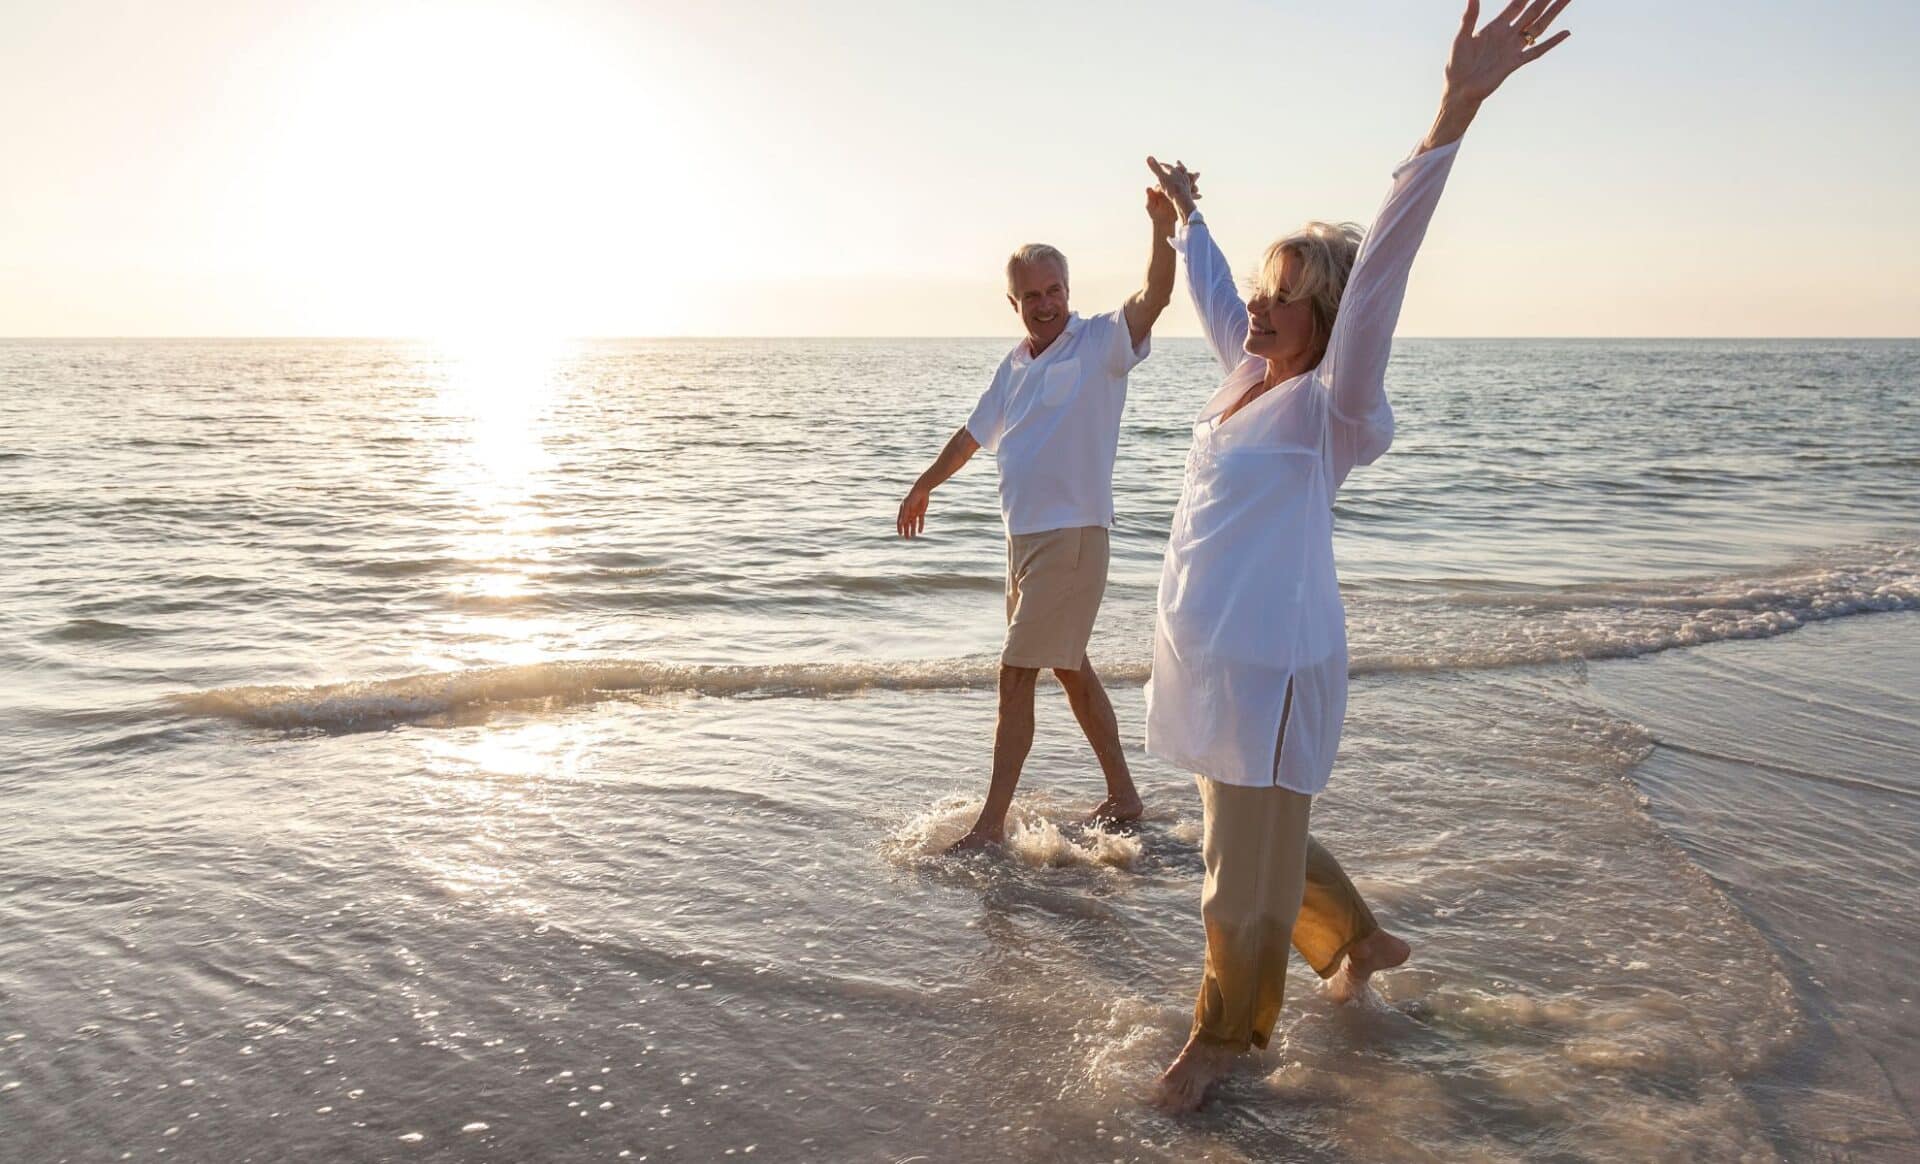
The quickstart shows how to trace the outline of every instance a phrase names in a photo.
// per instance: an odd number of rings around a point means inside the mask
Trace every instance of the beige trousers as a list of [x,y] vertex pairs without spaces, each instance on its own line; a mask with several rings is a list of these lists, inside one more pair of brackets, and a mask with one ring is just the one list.
[[1309,835],[1311,797],[1284,788],[1236,786],[1196,776],[1203,804],[1205,877],[1201,908],[1207,943],[1204,976],[1195,1010],[1193,1033],[1200,1040],[1241,1049],[1267,1045],[1282,1006],[1289,947],[1295,948],[1322,979],[1337,971],[1349,946],[1379,930],[1371,912],[1336,860]]

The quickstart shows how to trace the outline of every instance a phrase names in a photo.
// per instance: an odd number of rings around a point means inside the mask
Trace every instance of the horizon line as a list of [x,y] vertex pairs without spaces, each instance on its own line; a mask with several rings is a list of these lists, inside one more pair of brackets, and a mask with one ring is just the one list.
[[[450,337],[419,334],[203,334],[129,334],[121,335],[0,335],[0,342],[115,342],[138,341],[192,342],[280,342],[297,341],[446,343]],[[1671,341],[1675,340],[1718,341],[1895,341],[1920,340],[1920,333],[1899,335],[1865,334],[1792,335],[1684,334],[1654,335],[1572,334],[1503,335],[1499,334],[1395,335],[1396,340],[1531,341]],[[1004,340],[1021,338],[1010,334],[981,335],[816,333],[812,334],[766,334],[572,335],[527,337],[567,342],[602,341],[843,340]],[[1172,340],[1205,340],[1198,333],[1157,337]]]

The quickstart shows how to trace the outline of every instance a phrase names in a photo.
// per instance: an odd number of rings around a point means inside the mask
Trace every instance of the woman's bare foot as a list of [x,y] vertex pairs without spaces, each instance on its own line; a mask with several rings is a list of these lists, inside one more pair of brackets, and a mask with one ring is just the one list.
[[1095,826],[1108,826],[1129,824],[1140,820],[1144,813],[1143,801],[1136,795],[1126,798],[1119,798],[1109,794],[1085,819],[1084,824]]
[[1238,1053],[1229,1048],[1218,1044],[1202,1042],[1195,1036],[1189,1040],[1180,1053],[1159,1079],[1156,1105],[1169,1114],[1192,1112],[1201,1106],[1211,1083],[1226,1073]]
[[970,831],[946,849],[945,854],[954,855],[1002,846],[1005,842],[1004,827],[997,829],[985,829],[977,823]]
[[1342,1004],[1352,1001],[1368,988],[1368,981],[1372,974],[1399,966],[1407,961],[1411,953],[1411,947],[1407,942],[1384,930],[1379,930],[1350,947],[1340,970],[1326,981],[1326,991],[1335,1002]]

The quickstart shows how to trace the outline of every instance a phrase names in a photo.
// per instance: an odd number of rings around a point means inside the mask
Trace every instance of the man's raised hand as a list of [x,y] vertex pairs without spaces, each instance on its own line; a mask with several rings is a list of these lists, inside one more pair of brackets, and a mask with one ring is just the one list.
[[1168,232],[1173,229],[1178,218],[1178,212],[1175,205],[1162,189],[1156,186],[1146,188],[1146,209],[1151,220],[1159,231]]

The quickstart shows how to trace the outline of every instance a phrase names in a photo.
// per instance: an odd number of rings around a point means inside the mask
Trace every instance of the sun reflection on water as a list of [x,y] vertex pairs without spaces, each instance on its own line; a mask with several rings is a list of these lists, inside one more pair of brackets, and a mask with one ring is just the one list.
[[533,663],[552,657],[551,645],[562,628],[558,620],[531,616],[516,608],[536,598],[554,555],[548,516],[540,500],[540,485],[557,460],[549,445],[555,408],[564,400],[567,384],[564,372],[576,348],[569,340],[480,336],[441,343],[437,368],[442,378],[431,407],[447,438],[438,443],[444,459],[432,483],[444,500],[449,555],[465,565],[448,583],[450,603],[434,629],[443,649],[417,656],[422,664],[438,666]]
[[562,366],[573,355],[573,343],[557,340],[498,340],[472,339],[443,345],[440,365],[444,375],[438,402],[444,417],[465,425],[461,459],[451,468],[462,470],[459,481],[477,507],[502,510],[524,500],[539,474],[553,463],[544,441],[544,422],[560,395]]
[[485,729],[479,735],[453,739],[438,733],[420,733],[413,738],[424,762],[415,784],[430,815],[460,831],[457,837],[443,838],[431,847],[415,847],[411,856],[430,881],[452,895],[485,901],[491,907],[538,915],[547,909],[530,880],[524,852],[544,849],[552,821],[545,795],[549,783],[576,779],[586,746],[576,731],[561,723],[537,722],[510,727]]
[[[433,364],[440,381],[427,405],[440,460],[429,480],[445,555],[459,563],[446,585],[447,600],[426,628],[415,656],[417,664],[438,669],[545,662],[564,650],[565,621],[534,611],[556,552],[542,484],[556,464],[555,414],[565,399],[571,344],[554,342],[504,342],[489,338],[443,346]],[[446,893],[498,909],[538,916],[548,908],[524,856],[543,847],[551,824],[544,791],[551,781],[572,779],[584,747],[562,723],[531,723],[454,736],[423,732],[415,738],[425,761],[415,782],[421,799],[452,834],[414,850],[413,858],[427,879]]]

